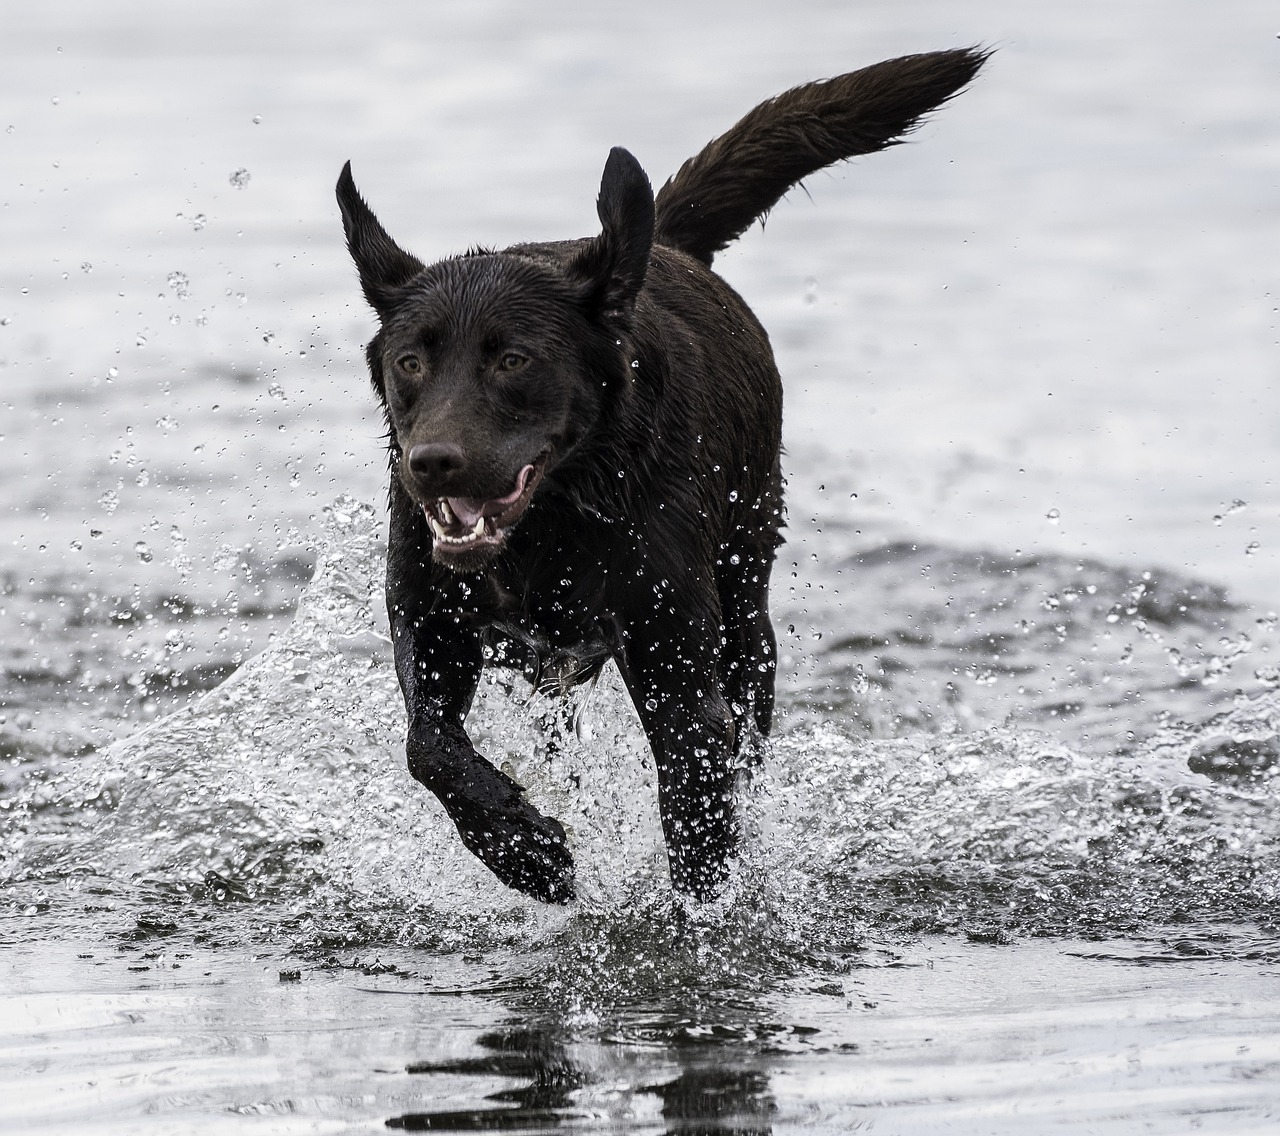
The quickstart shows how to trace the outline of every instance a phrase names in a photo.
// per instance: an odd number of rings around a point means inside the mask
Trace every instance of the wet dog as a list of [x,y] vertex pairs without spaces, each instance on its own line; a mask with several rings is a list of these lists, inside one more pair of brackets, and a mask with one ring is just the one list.
[[518,785],[477,753],[463,726],[486,658],[521,667],[538,687],[558,691],[595,677],[609,659],[616,661],[656,759],[661,817],[674,887],[700,899],[716,893],[736,843],[734,777],[750,760],[752,731],[769,734],[777,651],[768,613],[769,576],[783,518],[780,448],[782,388],[766,333],[741,298],[710,269],[713,259],[804,177],[831,163],[891,146],[974,77],[986,55],[972,48],[909,56],[796,88],[762,104],[681,167],[656,195],[636,158],[616,147],[605,165],[596,206],[602,229],[597,237],[469,252],[428,266],[393,242],[357,191],[347,164],[336,186],[347,242],[379,327],[367,350],[368,366],[389,427],[391,520],[386,592],[396,665],[408,716],[407,756],[411,774],[439,797],[464,842],[503,882],[548,903],[574,897],[573,861],[561,824],[533,809]]

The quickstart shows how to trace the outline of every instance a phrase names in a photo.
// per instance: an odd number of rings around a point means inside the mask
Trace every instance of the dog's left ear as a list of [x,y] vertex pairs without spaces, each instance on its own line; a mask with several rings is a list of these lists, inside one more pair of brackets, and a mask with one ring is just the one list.
[[645,172],[633,155],[623,148],[615,147],[611,151],[603,173],[597,208],[603,231],[569,264],[569,278],[582,286],[587,303],[604,319],[626,327],[630,322],[637,296],[644,282],[654,235],[655,215],[653,190]]
[[336,193],[349,250],[358,270],[360,282],[366,299],[379,315],[385,315],[393,301],[394,290],[402,286],[423,270],[424,266],[418,259],[403,250],[390,238],[356,188],[349,160],[344,166],[337,184]]

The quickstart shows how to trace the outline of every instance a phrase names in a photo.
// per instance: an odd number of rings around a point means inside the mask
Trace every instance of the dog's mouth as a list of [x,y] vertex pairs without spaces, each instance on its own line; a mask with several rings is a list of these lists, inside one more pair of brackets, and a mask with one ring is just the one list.
[[433,537],[433,549],[436,555],[447,557],[460,557],[478,552],[494,552],[502,545],[510,528],[523,516],[544,473],[548,455],[544,453],[518,472],[513,490],[505,496],[494,498],[448,497],[432,498],[423,503],[422,508]]

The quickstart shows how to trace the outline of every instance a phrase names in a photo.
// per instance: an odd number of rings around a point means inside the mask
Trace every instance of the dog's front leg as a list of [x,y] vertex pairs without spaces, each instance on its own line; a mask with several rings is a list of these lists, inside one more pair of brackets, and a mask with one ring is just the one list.
[[457,828],[465,846],[504,883],[547,903],[566,903],[574,897],[573,863],[561,824],[539,813],[525,798],[521,787],[479,755],[462,725],[475,692],[481,668],[481,646],[478,634],[454,616],[415,617],[391,604],[395,659],[409,720],[407,751],[410,773],[437,796]]
[[734,719],[717,682],[718,616],[712,612],[713,602],[691,604],[660,596],[660,611],[648,610],[623,630],[622,672],[653,752],[657,769],[660,810],[673,886],[701,900],[712,898],[727,875],[727,861],[737,845],[738,829],[734,798]]

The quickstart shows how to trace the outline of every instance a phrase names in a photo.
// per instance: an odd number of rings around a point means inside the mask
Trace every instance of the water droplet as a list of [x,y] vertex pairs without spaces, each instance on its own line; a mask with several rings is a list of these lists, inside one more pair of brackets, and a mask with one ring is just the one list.
[[1056,508],[1052,508],[1044,515],[1051,525],[1057,525],[1060,520],[1060,511]]
[[652,698],[646,700],[645,705],[645,709],[650,712],[654,712],[658,709],[658,704],[656,700]]
[[189,295],[189,277],[181,271],[172,271],[167,278],[167,285],[175,294],[179,300],[186,300]]
[[134,546],[135,553],[142,562],[151,562],[153,559],[153,554],[148,544],[144,541],[137,541]]
[[253,124],[256,125],[260,124],[263,120],[261,115],[253,115],[252,120]]
[[135,342],[137,347],[145,347],[148,341],[146,335],[142,332],[137,333]]
[[107,368],[107,381],[109,382],[119,375],[118,368],[112,366]]
[[1257,541],[1252,541],[1245,547],[1245,555],[1248,556],[1254,555],[1260,548],[1260,543]]
[[109,490],[100,495],[97,503],[104,513],[109,515],[115,512],[119,504],[119,496],[116,490]]
[[262,338],[264,343],[269,345],[275,337],[275,333],[272,331],[268,331],[263,334]]
[[728,499],[731,503],[737,501],[739,497],[739,493],[735,490],[731,490],[728,495]]
[[158,428],[165,432],[170,432],[178,427],[179,423],[171,416],[166,414],[155,421]]
[[93,267],[91,263],[86,261],[80,265],[82,272],[88,273],[92,271]]
[[55,106],[60,105],[60,101],[61,101],[59,96],[53,96],[51,99],[51,103]]
[[287,397],[283,388],[279,383],[274,382],[269,385],[267,393],[272,398],[281,401],[286,401]]
[[1247,507],[1247,502],[1241,499],[1233,499],[1230,505],[1223,509],[1222,513],[1213,515],[1213,523],[1220,526],[1224,519],[1242,511]]
[[242,189],[246,187],[250,180],[251,175],[247,169],[242,167],[235,170],[229,177],[230,184],[237,189]]

